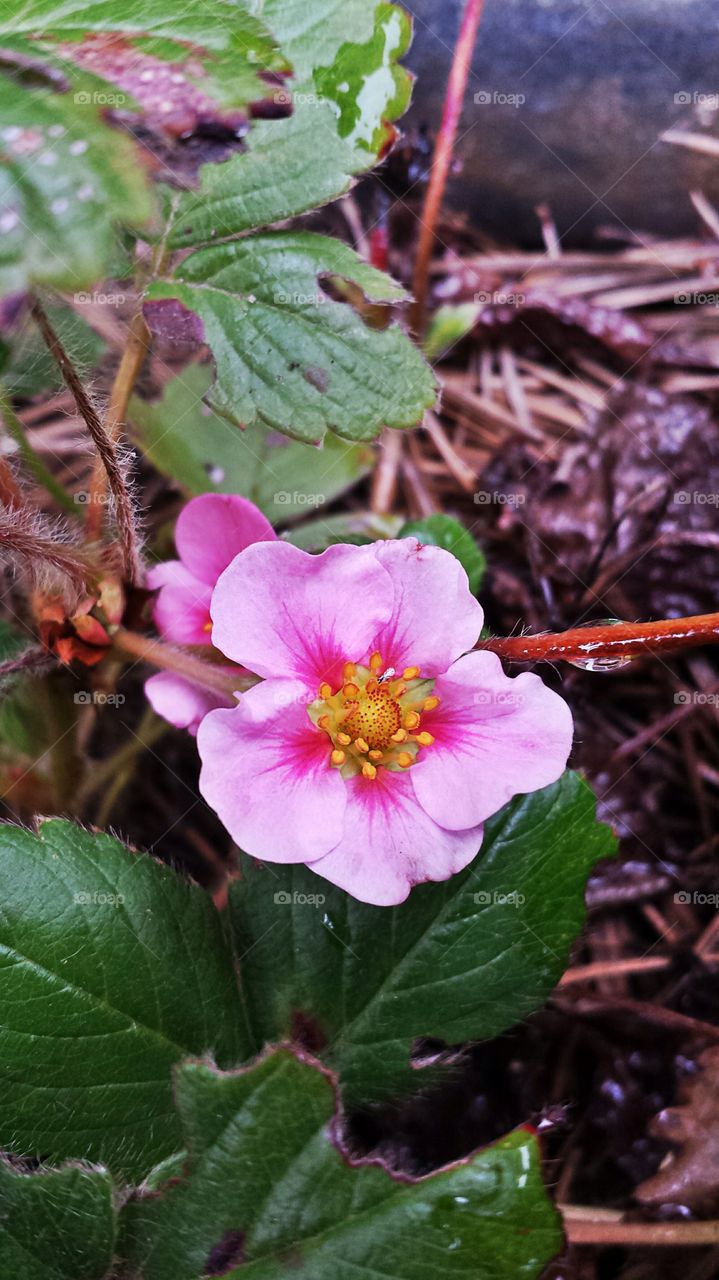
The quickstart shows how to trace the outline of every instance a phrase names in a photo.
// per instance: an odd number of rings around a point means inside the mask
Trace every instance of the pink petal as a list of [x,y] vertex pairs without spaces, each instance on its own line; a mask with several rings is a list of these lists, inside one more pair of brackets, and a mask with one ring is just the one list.
[[234,560],[221,576],[212,596],[213,642],[224,654],[262,676],[297,677],[314,691],[324,679],[337,685],[345,661],[362,661],[369,651],[372,640],[383,620],[391,614],[394,596],[391,579],[368,548],[335,545],[319,555],[310,555],[287,543],[278,541],[253,545]]
[[203,720],[198,733],[198,747],[202,762],[199,789],[239,846],[254,857],[284,863],[312,862],[336,845],[342,833],[346,799],[346,783],[329,763],[330,745],[326,735],[314,727],[307,714],[307,690],[299,681],[269,680],[242,694],[238,707],[213,711]]
[[423,714],[421,728],[436,737],[433,745],[424,749],[410,771],[417,799],[434,820],[455,831],[484,821],[515,795],[528,793],[554,782],[564,772],[572,741],[572,718],[568,704],[536,675],[526,672],[510,680],[504,673],[497,655],[480,651],[465,655],[436,681],[434,692],[442,699],[438,709]]
[[160,589],[153,607],[153,618],[158,631],[165,638],[175,643],[210,644],[209,622],[212,588],[194,577],[178,559],[155,565],[147,574],[147,586],[152,590]]
[[414,885],[427,881],[444,881],[465,867],[477,854],[482,838],[481,825],[465,831],[446,830],[436,824],[416,801],[410,775],[381,770],[372,782],[359,777],[347,781],[348,799],[343,837],[331,852],[311,864],[310,869],[362,901],[380,906],[396,905],[405,899]]
[[226,699],[220,694],[201,688],[173,672],[164,671],[150,677],[145,683],[145,693],[154,711],[175,726],[187,730],[194,736],[201,721],[208,712],[216,708],[236,705],[234,700],[229,694]]
[[379,651],[387,664],[399,670],[407,666],[420,666],[423,675],[436,675],[446,670],[455,659],[473,647],[480,634],[483,621],[483,610],[470,591],[466,573],[456,558],[444,549],[420,544],[414,537],[389,541],[378,541],[368,548],[390,575],[395,587],[395,603],[390,619],[377,632],[372,647]]
[[276,540],[276,535],[269,522],[254,504],[241,496],[209,493],[194,498],[184,507],[178,518],[175,531],[175,541],[179,557],[190,573],[212,588],[220,575],[238,553],[256,542]]

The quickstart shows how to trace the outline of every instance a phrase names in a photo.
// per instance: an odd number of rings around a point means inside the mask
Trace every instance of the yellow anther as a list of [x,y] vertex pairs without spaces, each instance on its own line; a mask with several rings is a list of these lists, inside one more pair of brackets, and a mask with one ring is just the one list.
[[356,665],[351,662],[346,662],[343,668],[343,677],[345,681],[354,679],[356,673]]
[[346,682],[343,687],[343,693],[345,697],[352,699],[358,697],[360,691],[358,685],[352,682]]
[[369,751],[369,747],[366,741],[359,736],[355,741],[355,746],[358,751],[362,753],[366,753]]
[[419,745],[424,747],[431,746],[435,739],[429,732],[423,731],[416,736],[416,740]]
[[331,763],[335,766],[340,766],[344,764],[346,757],[346,753],[339,749],[334,749],[331,754]]
[[440,698],[434,695],[431,695],[424,700],[423,706],[423,710],[427,711],[431,711],[440,705]]
[[403,679],[408,681],[417,678],[420,674],[420,668],[417,666],[411,666],[404,669],[402,676]]
[[407,739],[408,735],[407,730],[401,728],[391,735],[391,741],[398,744],[404,743]]
[[213,624],[211,619],[207,619],[209,620],[204,624],[203,629],[204,632],[208,633],[212,631]]
[[370,780],[375,780],[377,773],[376,767],[367,761],[362,767],[362,773],[364,777]]
[[332,694],[332,689],[329,683],[325,682],[322,682],[319,687],[319,697],[324,700],[328,699]]
[[401,768],[408,768],[413,762],[413,758],[411,754],[406,752],[403,752],[398,755],[397,761]]
[[324,731],[328,731],[329,725],[329,716],[325,714],[320,716],[317,722],[319,727]]
[[378,749],[373,749],[369,751],[369,759],[375,761],[381,761],[383,758],[383,752]]
[[420,725],[420,715],[416,712],[412,711],[407,713],[404,718],[404,726],[411,731],[415,730]]
[[337,739],[340,744],[344,746],[350,745],[351,741],[351,736],[345,733],[341,732],[337,734]]
[[381,655],[377,650],[370,656],[369,665],[370,669],[375,672],[380,670],[383,666],[383,660]]

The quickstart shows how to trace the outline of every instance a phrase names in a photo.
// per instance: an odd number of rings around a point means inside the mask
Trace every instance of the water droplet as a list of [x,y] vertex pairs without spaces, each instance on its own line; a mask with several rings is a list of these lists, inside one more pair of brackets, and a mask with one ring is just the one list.
[[[582,657],[565,659],[569,664],[586,671],[594,673],[610,673],[625,667],[632,661],[632,657],[624,657],[620,655],[592,657],[592,649],[598,649],[603,647],[602,642],[593,642],[586,645],[586,654]],[[610,627],[624,624],[623,619],[613,618],[604,618],[580,624],[577,630],[599,627]]]
[[11,210],[7,210],[0,214],[0,233],[4,234],[13,230],[18,223],[19,217],[15,211]]
[[79,139],[72,142],[69,147],[69,151],[71,155],[76,156],[83,154],[87,150],[88,146],[87,141]]

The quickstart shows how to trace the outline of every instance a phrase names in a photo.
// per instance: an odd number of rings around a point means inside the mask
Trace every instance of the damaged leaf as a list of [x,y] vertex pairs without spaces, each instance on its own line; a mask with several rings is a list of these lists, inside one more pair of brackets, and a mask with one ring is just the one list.
[[396,61],[406,52],[411,35],[410,20],[399,6],[382,3],[374,7],[366,0],[314,0],[310,7],[289,5],[283,0],[266,0],[260,12],[293,65],[294,78],[285,91],[285,99],[292,107],[291,117],[268,124],[259,121],[248,139],[247,150],[221,166],[204,168],[199,192],[182,197],[168,241],[173,247],[192,246],[285,219],[332,200],[350,188],[354,177],[370,169],[385,154],[397,132],[392,122],[408,108],[412,78]]
[[635,1192],[636,1200],[648,1205],[682,1204],[699,1213],[713,1213],[719,1204],[719,1125],[718,1121],[719,1049],[710,1047],[699,1058],[697,1075],[686,1080],[680,1095],[680,1104],[659,1113],[650,1127],[651,1134],[666,1141],[674,1150],[667,1157],[656,1174],[641,1184]]
[[269,233],[195,252],[178,265],[174,278],[151,285],[144,310],[151,328],[162,324],[163,309],[178,302],[196,317],[216,362],[217,379],[210,399],[215,410],[241,426],[259,423],[309,443],[319,442],[327,430],[352,441],[373,439],[383,425],[403,427],[415,424],[435,398],[434,375],[396,322],[381,330],[367,326],[350,304],[331,300],[323,288],[323,280],[335,276],[351,281],[373,302],[392,303],[406,298],[403,288],[363,261],[344,244],[314,233]]
[[473,1280],[531,1280],[559,1246],[561,1229],[541,1182],[535,1138],[520,1130],[486,1149],[418,1181],[391,1175],[379,1161],[354,1161],[342,1146],[333,1080],[311,1060],[283,1048],[269,1052],[246,1070],[226,1075],[202,1062],[185,1063],[176,1072],[176,1096],[189,1151],[183,1176],[158,1185],[126,1206],[120,1253],[142,1280],[198,1280],[201,1276],[222,1274],[244,1280],[284,1280],[301,1274],[316,1280],[380,1273],[387,1280],[415,1280],[430,1264],[448,1278],[472,1275]]

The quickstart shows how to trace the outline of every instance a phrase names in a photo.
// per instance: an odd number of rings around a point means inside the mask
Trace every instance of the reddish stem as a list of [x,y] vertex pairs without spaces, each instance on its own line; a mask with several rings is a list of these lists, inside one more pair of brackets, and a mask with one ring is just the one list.
[[699,645],[719,642],[719,612],[682,618],[643,623],[622,622],[612,625],[601,624],[571,629],[563,632],[509,637],[493,637],[480,641],[478,648],[492,651],[502,658],[518,661],[594,661],[608,659],[626,660],[650,654],[659,656]]
[[436,142],[429,182],[423,207],[413,282],[414,302],[411,315],[411,324],[415,333],[421,333],[424,316],[429,266],[437,224],[450,167],[453,149],[479,24],[483,7],[483,0],[466,0],[462,21],[454,52],[452,65],[446,89],[441,123]]

